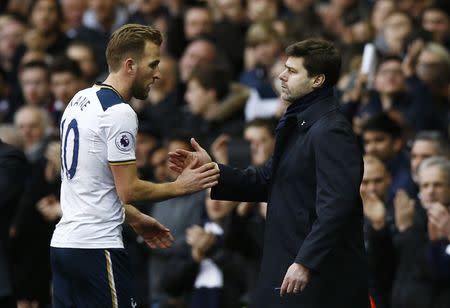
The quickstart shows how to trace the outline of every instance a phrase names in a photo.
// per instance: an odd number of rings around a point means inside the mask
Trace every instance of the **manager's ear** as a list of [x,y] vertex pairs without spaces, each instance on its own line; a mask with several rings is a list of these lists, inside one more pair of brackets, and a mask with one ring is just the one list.
[[325,81],[325,76],[324,74],[320,74],[316,76],[315,75],[312,86],[315,89],[321,88],[324,85]]

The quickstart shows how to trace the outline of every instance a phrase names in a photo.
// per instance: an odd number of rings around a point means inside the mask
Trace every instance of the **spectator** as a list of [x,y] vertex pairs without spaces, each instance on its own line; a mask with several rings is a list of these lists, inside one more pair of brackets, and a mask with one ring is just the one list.
[[85,12],[87,8],[87,0],[61,0],[61,6],[64,22],[62,29],[69,38],[73,38],[76,32],[76,29],[82,26],[82,19]]
[[151,171],[148,159],[151,150],[157,145],[158,139],[158,135],[150,123],[140,122],[138,129],[136,140],[136,165],[138,169],[139,178],[146,180],[151,180]]
[[343,111],[350,120],[356,114],[359,119],[366,119],[371,116],[383,112],[389,112],[408,128],[417,131],[425,129],[436,129],[436,122],[433,107],[430,103],[432,99],[430,93],[424,84],[414,75],[406,76],[402,67],[402,61],[396,57],[386,57],[381,60],[376,70],[374,85],[374,91],[367,92],[367,82],[358,83],[357,95],[351,98],[347,101]]
[[247,70],[243,72],[239,78],[240,82],[248,86],[257,90],[260,97],[263,98],[273,98],[277,96],[272,87],[272,81],[269,74],[271,66],[275,63],[282,51],[281,40],[277,31],[268,23],[258,23],[251,26],[248,31],[246,41],[248,56],[248,61],[246,65]]
[[179,100],[180,102],[179,94],[176,87],[177,83],[177,69],[175,60],[167,56],[162,56],[159,66],[161,73],[161,75],[165,77],[161,79],[153,85],[148,97],[147,100],[138,102],[139,106],[135,106],[135,110],[139,110],[138,115],[139,120],[150,123],[158,135],[164,139],[165,138],[169,137],[174,127],[178,124],[181,111],[181,106],[176,105]]
[[221,100],[230,94],[230,84],[229,73],[225,70],[216,66],[210,66],[195,70],[188,80],[187,90],[185,95],[185,99],[188,104],[188,112],[182,117],[183,121],[183,127],[190,130],[192,135],[197,137],[209,146],[217,136],[223,133],[238,136],[242,133],[243,123],[244,123],[242,110],[235,110],[226,120],[218,121],[209,121],[208,113],[218,108]]
[[[367,6],[364,2],[352,0],[340,1],[342,0],[333,0],[319,7],[318,12],[327,35],[332,37],[343,46],[364,42],[370,39],[370,30],[366,21],[368,20],[368,11]],[[347,54],[350,49],[346,48]]]
[[404,0],[403,0],[398,0],[397,2],[397,6],[400,11],[404,12],[416,20],[418,20],[426,5],[427,5],[427,1]]
[[310,0],[283,0],[283,3],[288,12],[292,14],[298,14],[312,9],[314,4],[314,1]]
[[414,188],[412,191],[418,192],[418,185],[419,181],[418,172],[420,164],[426,159],[433,156],[441,156],[448,157],[449,153],[449,147],[448,143],[443,136],[439,132],[433,131],[420,131],[415,137],[411,147],[410,159],[411,173],[414,184],[412,184]]
[[[164,269],[168,263],[169,259],[182,253],[188,249],[185,233],[188,228],[192,225],[201,223],[202,204],[205,197],[204,191],[201,191],[196,193],[171,199],[164,201],[155,203],[150,211],[150,215],[170,229],[175,239],[175,241],[171,247],[167,249],[158,249],[152,250],[149,259],[149,271],[150,291],[151,303],[150,307],[161,307],[170,300],[169,296],[162,286],[162,281],[164,278]],[[181,134],[170,137],[167,143],[167,151],[173,151],[178,148],[182,148],[187,150],[191,149],[188,138]],[[168,168],[168,162],[165,163],[166,171],[170,180],[173,180],[178,176]],[[177,295],[185,295],[182,293]]]
[[53,56],[64,52],[69,40],[63,32],[61,27],[63,18],[60,4],[58,0],[40,0],[31,2],[30,13],[30,29],[25,33],[24,42],[18,49],[15,56],[15,64],[17,65],[27,50],[39,50]]
[[364,146],[365,154],[372,155],[382,160],[386,165],[392,177],[392,183],[389,189],[387,202],[392,202],[395,194],[398,189],[402,188],[406,189],[408,187],[408,183],[410,176],[409,161],[404,150],[404,144],[402,138],[402,127],[387,115],[388,114],[383,113],[369,119],[363,127],[362,135]]
[[369,292],[376,304],[376,307],[383,308],[390,307],[392,283],[395,263],[392,240],[392,234],[394,226],[393,205],[387,201],[389,187],[391,183],[391,177],[384,163],[379,159],[374,156],[366,155],[364,158],[364,174],[360,189],[363,202],[364,216],[364,234],[365,244],[369,262]]
[[[448,103],[448,89],[450,82],[450,56],[447,50],[441,45],[434,43],[430,43],[424,44],[421,40],[417,40],[412,43],[402,64],[404,73],[407,78],[409,91],[417,91],[420,96],[420,89],[423,88],[422,84],[426,86],[425,91],[429,92],[431,96],[427,104],[422,107],[426,107],[427,115],[422,115],[419,119],[423,118],[427,119],[426,122],[434,123],[433,128],[428,124],[428,129],[435,129],[440,130],[443,134],[448,135],[450,119],[450,109]],[[433,114],[429,115],[430,111]]]
[[[55,225],[61,216],[61,210],[59,204],[60,178],[60,146],[58,142],[49,144],[40,160],[34,162],[26,184],[25,190],[19,202],[13,224],[14,266],[14,280],[18,307],[44,307],[51,303],[50,290],[51,278],[49,248],[51,236]],[[28,240],[33,237],[33,241]]]
[[218,55],[218,51],[213,43],[205,39],[197,39],[190,43],[186,48],[180,60],[179,65],[180,78],[182,82],[186,82],[189,77],[194,69],[205,65],[210,64],[217,60]]
[[135,0],[135,6],[136,10],[130,15],[127,23],[132,23],[152,25],[160,17],[167,18],[169,17],[169,13],[166,7],[163,6],[161,0],[145,1],[147,0]]
[[11,242],[9,236],[9,231],[17,206],[19,199],[23,192],[24,187],[24,183],[23,179],[27,176],[28,166],[23,152],[11,145],[1,140],[4,139],[3,132],[0,132],[0,190],[2,193],[0,199],[0,306],[6,308],[14,308],[16,305],[14,298],[11,268],[12,268]]
[[66,51],[67,57],[77,62],[81,70],[84,82],[87,84],[91,84],[95,82],[99,76],[99,67],[97,62],[95,53],[93,49],[89,44],[79,41],[74,42],[70,43]]
[[219,19],[215,21],[214,30],[214,36],[216,39],[217,44],[227,57],[232,65],[233,80],[238,77],[243,68],[244,60],[245,37],[249,24],[246,14],[243,1],[239,0],[217,0],[217,8],[219,16]]
[[14,147],[18,149],[22,150],[23,146],[21,137],[19,135],[17,130],[13,124],[0,124],[0,138],[3,142],[13,146]]
[[41,159],[43,157],[46,146],[46,130],[48,118],[48,115],[45,110],[32,106],[24,106],[17,111],[15,115],[14,122],[15,126],[19,133],[19,135],[22,139],[26,158],[29,162],[34,163]]
[[450,286],[450,255],[448,252],[450,244],[450,163],[448,159],[441,157],[435,157],[425,160],[420,168],[424,194],[424,199],[430,202],[428,209],[428,226],[429,242],[426,249],[428,264],[431,270],[434,280],[442,286],[438,291],[433,307],[447,307],[450,297],[450,292],[448,287]]
[[207,5],[203,3],[197,3],[197,4],[189,6],[184,10],[182,17],[173,17],[169,24],[167,48],[170,55],[178,59],[189,43],[202,36],[211,34],[213,30],[213,17]]
[[51,91],[52,95],[55,99],[50,108],[51,115],[53,118],[55,128],[59,128],[60,121],[63,113],[66,107],[72,98],[78,91],[82,89],[82,78],[81,71],[78,65],[78,63],[64,56],[55,59],[50,67],[50,77]]
[[28,17],[29,13],[30,6],[31,6],[33,1],[31,0],[11,0],[7,2],[6,11],[10,13],[15,14],[19,16],[24,19]]
[[[247,149],[246,145],[240,148],[235,148],[231,151],[240,152],[248,150],[248,153],[238,153],[241,156],[245,156],[250,155],[251,159],[251,166],[262,166],[270,157],[272,155],[275,143],[275,126],[273,120],[263,119],[256,119],[246,123],[244,130],[243,137],[250,147]],[[229,143],[234,139],[239,140],[238,138],[232,138],[228,135],[222,134],[215,140],[211,146],[211,152],[216,162],[223,164],[234,164],[242,165],[241,161],[230,160],[230,154],[236,155],[237,153],[230,153]]]
[[449,48],[450,46],[450,18],[449,14],[442,5],[436,3],[425,8],[423,12],[421,21],[423,29],[431,33],[434,42],[441,44]]
[[9,83],[7,81],[7,77],[6,72],[2,69],[0,67],[0,122],[7,121],[9,121],[12,116],[13,112],[15,111],[11,101],[10,92],[11,88]]
[[149,163],[152,170],[154,182],[161,183],[169,181],[167,166],[167,154],[168,152],[166,146],[159,144],[161,145],[156,145],[153,149],[149,154]]
[[449,136],[450,134],[450,110],[448,90],[450,83],[450,55],[447,49],[440,45],[432,43],[427,43],[421,51],[417,59],[416,70],[418,78],[424,83],[425,83],[433,96],[432,105],[436,116],[437,127],[444,135]]
[[[179,64],[179,74],[180,78],[177,87],[178,97],[180,100],[177,105],[182,106],[185,102],[181,100],[184,98],[186,83],[194,69],[214,64],[215,65],[224,66],[226,65],[221,65],[221,61],[217,49],[213,43],[204,38],[200,38],[195,40],[188,45],[181,58]],[[247,88],[232,82],[229,95],[223,99],[220,105],[216,109],[209,111],[206,116],[208,120],[215,120],[222,121],[231,115],[235,111],[243,106],[249,96]]]
[[34,106],[38,107],[49,108],[51,100],[50,81],[49,69],[46,63],[41,61],[33,61],[24,64],[21,68],[19,74],[19,78],[23,96],[23,104],[29,106]]
[[[11,73],[13,69],[13,57],[15,53],[23,38],[26,28],[23,22],[16,17],[12,15],[2,15],[0,18],[0,65],[5,72]],[[10,76],[11,78],[15,76]]]
[[384,25],[381,32],[378,33],[378,38],[374,41],[379,51],[385,56],[401,56],[405,49],[405,45],[406,39],[413,29],[413,24],[410,16],[405,13],[401,11],[393,11],[384,21]]
[[187,302],[187,307],[209,308],[232,307],[239,307],[240,297],[246,285],[242,273],[242,257],[239,251],[235,249],[238,241],[245,241],[244,234],[240,233],[240,237],[236,237],[236,216],[232,213],[237,203],[228,201],[215,201],[210,199],[208,193],[205,199],[206,214],[202,223],[189,227],[186,231],[186,240],[189,245],[182,255],[171,259],[166,268],[163,283],[164,287],[172,294],[177,294],[184,290],[190,292],[190,298]]
[[265,22],[269,22],[274,20],[278,15],[278,10],[277,1],[273,0],[248,0],[247,3],[247,16],[251,23]]
[[119,4],[118,0],[96,0],[88,2],[88,7],[83,16],[82,26],[77,29],[73,39],[82,41],[89,45],[93,48],[100,73],[105,73],[107,69],[105,53],[110,34],[124,24],[125,24],[128,18],[128,13],[126,9]]
[[[427,258],[427,247],[434,246],[439,252],[439,246],[436,242],[444,238],[434,223],[434,219],[429,222],[428,235],[424,226],[416,224],[413,218],[415,214],[414,207],[402,205],[400,201],[398,205],[402,210],[396,210],[396,223],[402,220],[403,227],[398,228],[399,232],[394,238],[398,263],[392,296],[392,307],[406,308],[425,307],[446,307],[450,283],[447,275],[443,280],[440,271],[445,270],[445,263],[441,263],[441,256],[435,254],[430,260],[430,254]],[[433,207],[438,204],[447,207],[450,199],[450,187],[448,179],[448,159],[432,157],[423,161],[419,168],[420,196],[422,206],[429,211]]]
[[386,19],[395,9],[396,5],[394,1],[390,0],[379,0],[375,1],[371,16],[371,24],[375,32],[377,33],[381,31],[383,27],[384,23]]

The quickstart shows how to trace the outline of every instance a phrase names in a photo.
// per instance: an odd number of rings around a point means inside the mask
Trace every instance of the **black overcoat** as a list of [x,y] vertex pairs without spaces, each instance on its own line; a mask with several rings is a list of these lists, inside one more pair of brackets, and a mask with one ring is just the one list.
[[[337,103],[332,96],[320,98],[306,109],[295,116],[287,118],[286,124],[278,133],[273,157],[263,167],[257,168],[252,167],[242,170],[220,165],[220,173],[219,184],[212,189],[212,197],[216,199],[251,201],[267,201],[268,205],[263,254],[256,301],[252,306],[257,308],[288,307],[313,308],[368,308],[368,284],[367,263],[363,241],[363,211],[359,188],[363,173],[363,164],[360,150],[350,124],[340,112]],[[279,297],[279,289],[288,268],[294,262],[300,263],[311,270],[311,279],[304,292]]]

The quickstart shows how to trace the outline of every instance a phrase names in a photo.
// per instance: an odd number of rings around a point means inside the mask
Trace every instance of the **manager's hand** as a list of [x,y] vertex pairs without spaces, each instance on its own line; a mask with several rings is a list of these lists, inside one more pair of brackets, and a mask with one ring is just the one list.
[[169,160],[169,168],[178,174],[181,174],[186,168],[192,164],[194,168],[213,162],[211,158],[204,148],[201,147],[193,137],[190,141],[194,151],[187,151],[182,149],[178,149],[173,152],[168,152]]
[[297,263],[293,263],[288,269],[283,281],[282,285],[280,289],[280,296],[283,296],[284,294],[297,293],[301,292],[305,288],[308,283],[310,279],[310,273],[308,269],[302,265]]

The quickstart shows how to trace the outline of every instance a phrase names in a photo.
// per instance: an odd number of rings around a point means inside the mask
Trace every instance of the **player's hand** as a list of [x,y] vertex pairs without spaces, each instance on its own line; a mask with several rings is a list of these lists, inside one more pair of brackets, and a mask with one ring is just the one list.
[[288,269],[283,280],[280,290],[280,296],[283,296],[285,294],[298,293],[304,290],[310,279],[310,272],[307,268],[302,265],[297,263],[293,263]]
[[155,219],[147,215],[141,213],[139,219],[134,222],[130,225],[138,235],[140,235],[148,246],[152,248],[167,248],[171,246],[174,240],[170,230],[160,223]]
[[194,160],[196,160],[194,167],[198,167],[205,164],[212,162],[212,160],[208,153],[198,144],[193,137],[190,141],[194,151],[187,151],[182,149],[178,149],[174,152],[168,152],[169,160],[169,168],[178,174],[182,174],[183,170],[187,168],[187,166],[191,165]]
[[216,163],[211,162],[204,164],[199,167],[194,167],[198,165],[198,159],[194,158],[190,165],[183,170],[174,183],[177,183],[184,194],[190,193],[205,189],[210,188],[214,186],[218,183],[219,173],[220,171]]

